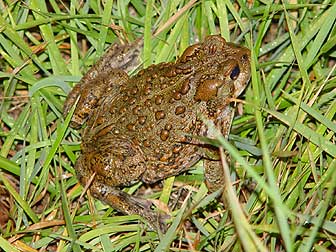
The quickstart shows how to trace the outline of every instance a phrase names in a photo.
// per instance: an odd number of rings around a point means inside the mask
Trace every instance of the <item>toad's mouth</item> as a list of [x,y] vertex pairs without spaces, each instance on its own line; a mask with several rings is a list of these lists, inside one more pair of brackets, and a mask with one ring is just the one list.
[[238,80],[234,82],[234,89],[233,98],[236,98],[240,96],[240,95],[245,89],[250,78],[251,77],[246,78],[244,76],[240,82],[238,78]]

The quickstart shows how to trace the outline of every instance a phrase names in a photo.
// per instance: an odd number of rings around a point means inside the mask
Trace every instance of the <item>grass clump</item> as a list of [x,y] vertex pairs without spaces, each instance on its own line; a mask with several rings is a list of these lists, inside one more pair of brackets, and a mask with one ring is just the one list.
[[[265,1],[151,1],[107,1],[104,5],[99,1],[48,2],[33,0],[28,3],[0,1],[0,76],[1,80],[0,163],[0,220],[1,228],[0,247],[5,251],[64,251],[68,250],[121,251],[336,251],[335,199],[336,175],[335,115],[336,111],[335,47],[336,41],[336,4],[332,1],[313,1],[303,4],[273,3]],[[203,181],[202,163],[197,164],[194,170],[163,182],[163,188],[152,188],[152,198],[159,199],[164,208],[168,203],[173,216],[170,230],[163,236],[148,230],[137,216],[122,216],[89,195],[80,196],[83,190],[78,183],[73,167],[80,149],[80,133],[68,127],[69,119],[62,116],[62,108],[66,95],[80,78],[103,53],[110,44],[116,41],[132,41],[139,37],[144,39],[143,66],[173,60],[189,45],[203,39],[207,34],[220,34],[227,40],[248,46],[252,50],[251,81],[245,93],[236,101],[239,111],[233,123],[229,142],[218,135],[218,142],[232,157],[230,168],[223,162],[227,183],[223,195],[224,205],[214,199],[219,195],[208,194]],[[140,193],[146,187],[139,184],[127,189],[129,193]]]

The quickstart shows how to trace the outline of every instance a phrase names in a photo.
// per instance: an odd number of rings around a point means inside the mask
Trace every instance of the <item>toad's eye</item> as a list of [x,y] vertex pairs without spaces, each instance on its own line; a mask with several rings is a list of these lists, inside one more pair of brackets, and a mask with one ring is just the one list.
[[230,78],[233,80],[236,80],[240,73],[240,69],[238,65],[236,65],[233,69],[230,74]]

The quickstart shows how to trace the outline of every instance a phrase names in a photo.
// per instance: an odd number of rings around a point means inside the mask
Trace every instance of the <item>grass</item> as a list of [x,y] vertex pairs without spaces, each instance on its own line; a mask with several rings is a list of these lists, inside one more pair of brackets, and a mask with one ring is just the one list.
[[[0,248],[5,251],[166,251],[336,251],[336,245],[336,146],[335,142],[336,124],[336,58],[336,5],[334,1],[311,1],[307,4],[268,3],[263,1],[219,1],[146,1],[107,1],[104,7],[98,0],[61,2],[32,0],[29,4],[21,1],[0,1],[0,77],[1,81],[0,162],[0,221],[1,227]],[[247,89],[237,102],[239,110],[233,124],[229,142],[219,135],[216,143],[230,153],[232,160],[230,167],[223,160],[223,166],[226,176],[226,188],[220,198],[225,204],[215,199],[218,194],[208,194],[203,181],[202,163],[197,164],[193,170],[162,182],[163,187],[148,187],[138,184],[125,190],[129,193],[139,193],[151,189],[150,199],[160,199],[160,208],[170,208],[173,217],[168,232],[164,235],[148,230],[138,216],[123,216],[86,193],[82,196],[83,188],[78,184],[73,167],[80,150],[80,133],[68,127],[69,118],[62,118],[62,108],[67,92],[118,37],[131,41],[140,36],[144,37],[143,66],[173,60],[188,46],[210,34],[219,34],[229,41],[247,45],[252,51],[252,77]]]

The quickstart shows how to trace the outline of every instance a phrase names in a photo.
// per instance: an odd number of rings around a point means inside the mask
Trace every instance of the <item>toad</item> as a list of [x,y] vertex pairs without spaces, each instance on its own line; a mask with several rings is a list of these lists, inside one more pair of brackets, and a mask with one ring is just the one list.
[[130,78],[125,71],[137,65],[142,43],[139,39],[131,47],[127,46],[114,45],[108,51],[88,72],[69,94],[64,104],[64,116],[78,100],[71,123],[72,127],[79,128],[86,124],[82,134],[81,154],[74,166],[81,184],[86,185],[94,174],[90,189],[93,195],[122,213],[140,215],[154,228],[165,231],[164,215],[151,209],[151,201],[127,194],[122,189],[140,181],[151,184],[168,177],[177,175],[189,169],[200,159],[204,159],[205,179],[210,192],[223,188],[223,173],[218,158],[214,158],[217,149],[201,142],[196,136],[214,138],[214,134],[207,127],[205,120],[212,121],[226,138],[229,133],[234,110],[230,105],[232,98],[237,98],[245,88],[250,77],[250,52],[247,48],[226,42],[220,35],[213,35],[205,38],[203,42],[189,46],[175,62],[152,65]]

